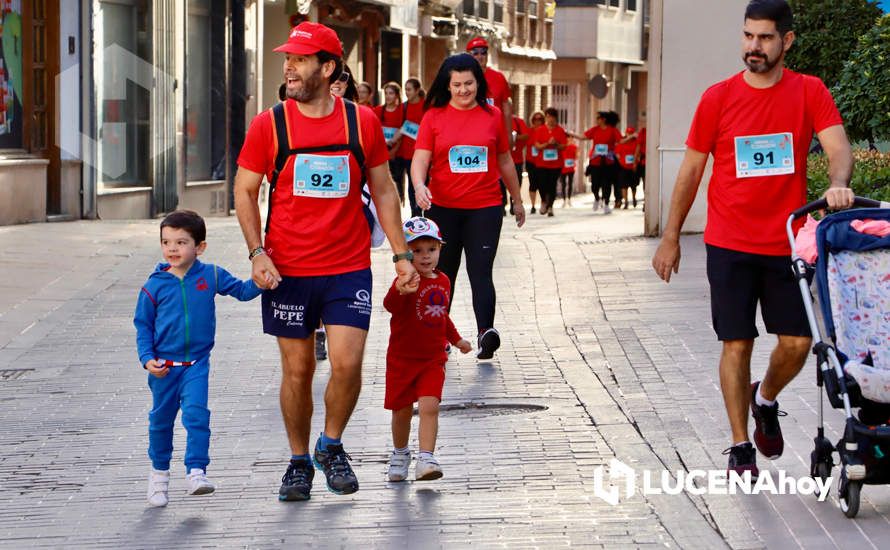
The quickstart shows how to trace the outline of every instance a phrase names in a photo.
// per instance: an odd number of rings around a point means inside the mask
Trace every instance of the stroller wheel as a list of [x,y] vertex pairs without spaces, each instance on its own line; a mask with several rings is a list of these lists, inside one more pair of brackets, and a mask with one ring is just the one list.
[[831,476],[832,464],[824,462],[819,462],[815,464],[814,473],[814,477],[825,481]]
[[862,484],[861,481],[851,481],[847,480],[845,473],[842,472],[838,487],[838,495],[840,507],[845,516],[849,518],[853,518],[858,514],[860,503],[860,492]]

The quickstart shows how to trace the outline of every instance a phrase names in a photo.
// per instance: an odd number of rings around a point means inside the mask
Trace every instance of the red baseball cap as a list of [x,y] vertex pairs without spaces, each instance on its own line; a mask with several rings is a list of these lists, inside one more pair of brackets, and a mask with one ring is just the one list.
[[274,51],[299,55],[309,55],[324,51],[341,58],[343,54],[342,44],[335,31],[322,24],[304,21],[292,29],[287,42],[274,49]]
[[625,131],[628,135],[633,133],[636,131],[634,127],[630,126],[628,126]]
[[489,46],[488,42],[484,38],[480,37],[475,37],[468,42],[466,46],[466,51],[469,52],[473,49],[481,47],[488,48]]

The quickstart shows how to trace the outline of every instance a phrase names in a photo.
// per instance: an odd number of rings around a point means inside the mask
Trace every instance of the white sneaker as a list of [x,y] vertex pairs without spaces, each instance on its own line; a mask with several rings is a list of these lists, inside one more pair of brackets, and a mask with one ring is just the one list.
[[434,480],[443,477],[443,472],[441,467],[433,456],[420,455],[416,461],[415,476],[415,481]]
[[410,452],[406,453],[398,453],[393,451],[391,455],[388,471],[388,477],[389,481],[394,482],[403,481],[407,479],[409,466],[411,460],[411,456]]
[[600,201],[597,199],[596,198],[593,204],[593,211],[595,212],[599,209],[600,205]]
[[610,214],[611,212],[611,210],[608,204],[604,204],[603,209],[604,214]]
[[150,505],[156,507],[162,507],[168,505],[168,492],[170,475],[169,470],[163,471],[152,469],[149,476],[148,485],[147,498]]
[[207,479],[204,469],[192,468],[187,476],[187,480],[189,485],[188,492],[189,495],[201,495],[213,493],[215,490],[215,486]]

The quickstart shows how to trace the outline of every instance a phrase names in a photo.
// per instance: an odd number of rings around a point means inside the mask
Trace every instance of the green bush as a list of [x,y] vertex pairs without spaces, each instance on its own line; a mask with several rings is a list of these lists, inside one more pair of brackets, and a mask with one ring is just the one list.
[[[856,195],[882,201],[890,201],[890,153],[882,153],[874,151],[854,150],[855,163],[851,183],[851,187]],[[812,201],[820,198],[829,185],[827,156],[821,154],[808,156],[808,200]]]

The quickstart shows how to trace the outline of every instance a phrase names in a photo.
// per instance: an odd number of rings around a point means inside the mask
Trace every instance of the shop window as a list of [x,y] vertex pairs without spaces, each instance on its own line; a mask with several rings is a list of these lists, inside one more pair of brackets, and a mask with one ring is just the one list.
[[502,0],[494,0],[494,7],[493,18],[494,22],[499,23],[504,23],[504,8]]
[[226,174],[225,155],[226,124],[225,27],[226,0],[187,0],[187,33],[185,86],[186,106],[185,123],[186,181],[212,181],[224,179]]
[[97,48],[95,55],[95,82],[97,110],[99,188],[145,186],[150,186],[151,147],[150,136],[151,91],[137,83],[144,68],[138,61],[152,62],[152,3],[147,0],[100,0],[96,14],[95,37]]
[[0,149],[23,149],[28,145],[23,142],[24,130],[24,116],[27,111],[23,93],[23,61],[24,57],[23,40],[24,21],[21,0],[0,0],[0,60]]
[[530,17],[537,17],[538,13],[538,0],[528,0],[528,13]]
[[609,6],[612,7],[618,8],[620,5],[620,0],[609,0]]
[[463,10],[465,15],[475,15],[475,0],[463,0]]

